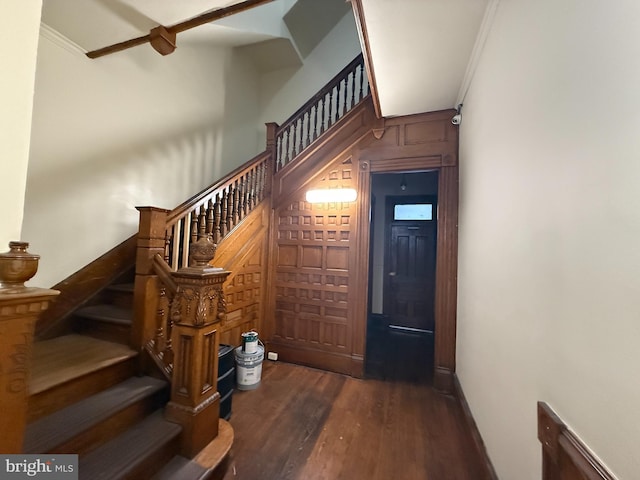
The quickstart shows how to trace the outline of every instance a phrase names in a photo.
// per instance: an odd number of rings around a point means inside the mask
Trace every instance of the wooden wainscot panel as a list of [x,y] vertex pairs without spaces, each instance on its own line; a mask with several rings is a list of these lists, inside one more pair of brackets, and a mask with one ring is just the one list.
[[426,120],[406,123],[404,126],[404,145],[412,145],[439,142],[448,142],[448,136],[447,121],[442,119]]
[[241,344],[241,333],[253,330],[262,333],[262,313],[264,304],[266,280],[265,271],[264,237],[262,238],[242,261],[234,264],[228,269],[233,272],[229,277],[224,287],[227,309],[227,315],[221,323],[219,329],[222,343],[236,346]]
[[451,119],[456,112],[452,110],[389,118],[385,120],[384,135],[379,139],[373,136],[366,138],[359,144],[361,160],[370,162],[387,161],[394,159],[411,158],[438,158],[437,162],[430,162],[430,166],[437,167],[444,163],[443,158],[448,156],[447,161],[452,165],[457,162],[457,128],[451,124]]
[[304,201],[306,189],[334,187],[357,189],[358,177],[351,155],[347,153],[335,158],[319,171],[310,171],[295,184],[274,210],[273,231],[273,252],[270,276],[271,294],[267,316],[270,327],[268,346],[284,360],[348,374],[360,373],[363,368],[354,368],[353,363],[362,360],[361,349],[354,350],[352,338],[354,321],[353,296],[359,282],[366,282],[366,276],[354,275],[354,269],[357,245],[355,241],[357,202],[335,202],[312,204]]
[[537,406],[538,418],[538,438],[542,445],[543,469],[542,480],[614,480],[614,478],[589,450],[567,427],[551,408],[545,402],[538,402]]
[[261,333],[264,321],[262,321],[265,304],[266,270],[266,257],[269,213],[268,202],[263,202],[222,242],[212,262],[216,266],[221,266],[226,270],[232,272],[226,280],[224,288],[227,312],[219,327],[220,342],[236,346],[241,343],[241,333],[254,329]]

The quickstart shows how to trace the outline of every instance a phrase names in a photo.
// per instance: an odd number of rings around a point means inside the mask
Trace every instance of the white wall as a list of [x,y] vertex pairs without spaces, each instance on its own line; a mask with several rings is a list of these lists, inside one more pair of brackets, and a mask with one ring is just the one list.
[[138,220],[137,205],[151,205],[171,209],[231,169],[222,156],[226,82],[233,81],[225,67],[229,62],[230,50],[188,44],[181,46],[171,55],[162,57],[147,45],[96,60],[91,60],[50,40],[49,36],[41,35],[38,56],[31,151],[28,176],[23,236],[42,257],[40,269],[33,282],[43,286],[50,286],[65,278],[136,232]]
[[[26,2],[19,0],[10,0],[0,3],[0,63],[2,70],[0,77],[0,168],[2,177],[0,195],[0,252],[7,252],[9,241],[21,239],[23,213],[28,161],[34,84],[38,38],[42,0]],[[29,250],[36,253],[32,246]]]
[[600,0],[502,0],[464,105],[461,142],[458,344],[457,373],[500,479],[508,480],[541,479],[540,445],[536,437],[536,401],[546,401],[619,478],[637,479],[640,466],[637,443],[640,438],[640,384],[637,379],[640,362],[640,246],[640,88],[640,4],[635,0],[604,2]]
[[[298,69],[294,68],[283,69],[263,75],[261,79],[260,101],[261,109],[261,123],[273,122],[282,123],[360,53],[360,46],[353,14],[350,10],[304,60],[304,66]],[[264,128],[259,139],[264,146]]]
[[31,282],[40,286],[53,286],[136,232],[139,216],[134,206],[150,205],[171,209],[234,168],[247,161],[266,147],[264,122],[284,120],[352,59],[360,51],[353,16],[348,14],[305,60],[305,65],[297,71],[260,77],[248,56],[227,47],[214,47],[199,43],[181,43],[173,54],[163,57],[146,45],[91,61],[45,32],[40,36],[35,91],[33,126],[22,237],[31,243],[31,250],[42,255],[40,270]]

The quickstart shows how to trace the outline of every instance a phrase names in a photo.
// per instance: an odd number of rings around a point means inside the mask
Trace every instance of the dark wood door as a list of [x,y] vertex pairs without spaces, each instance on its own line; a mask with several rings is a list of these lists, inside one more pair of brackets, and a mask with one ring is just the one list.
[[[384,311],[389,320],[389,325],[429,331],[433,332],[435,324],[434,305],[436,250],[436,206],[434,197],[391,197],[387,205],[388,233],[386,246],[384,302]],[[395,205],[408,203],[431,205],[432,215],[430,219],[418,220],[398,220],[394,213]]]

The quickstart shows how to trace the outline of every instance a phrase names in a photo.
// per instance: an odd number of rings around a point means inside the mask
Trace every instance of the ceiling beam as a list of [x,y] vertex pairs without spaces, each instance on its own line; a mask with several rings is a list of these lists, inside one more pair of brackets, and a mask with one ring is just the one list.
[[[248,0],[226,7],[210,11],[192,18],[168,27],[163,28],[171,34],[176,34],[211,22],[216,20],[254,8],[273,1],[274,0]],[[151,43],[152,38],[150,33],[143,36],[134,38],[92,51],[86,53],[87,57],[94,59],[140,45],[147,43]],[[160,24],[157,28],[162,27]]]

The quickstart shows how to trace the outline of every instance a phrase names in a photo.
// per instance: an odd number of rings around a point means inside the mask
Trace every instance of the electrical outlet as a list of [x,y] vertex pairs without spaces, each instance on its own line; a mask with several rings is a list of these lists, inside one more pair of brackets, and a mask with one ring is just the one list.
[[268,359],[273,361],[277,361],[278,359],[278,353],[274,352],[268,352]]

